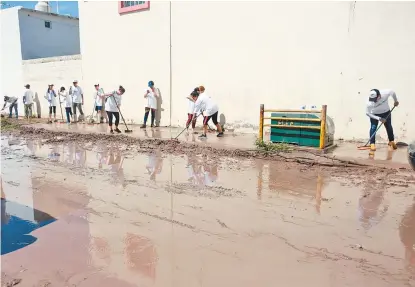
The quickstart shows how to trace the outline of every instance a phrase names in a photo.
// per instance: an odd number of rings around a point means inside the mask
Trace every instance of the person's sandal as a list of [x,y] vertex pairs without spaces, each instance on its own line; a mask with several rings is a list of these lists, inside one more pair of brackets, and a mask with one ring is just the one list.
[[120,133],[121,133],[121,129],[120,131],[117,127],[115,130],[115,132]]

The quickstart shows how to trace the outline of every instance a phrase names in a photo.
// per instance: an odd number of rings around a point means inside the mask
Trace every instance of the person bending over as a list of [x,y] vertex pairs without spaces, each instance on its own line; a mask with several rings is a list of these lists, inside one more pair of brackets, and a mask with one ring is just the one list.
[[125,92],[125,89],[120,85],[118,90],[107,94],[105,94],[101,95],[105,98],[105,108],[108,118],[108,124],[110,129],[110,133],[114,133],[114,131],[112,127],[113,123],[113,116],[115,119],[115,132],[120,133],[122,132],[118,129],[120,113],[119,114],[119,109],[121,105],[122,96]]
[[366,114],[370,119],[370,150],[375,152],[376,148],[375,144],[376,138],[375,140],[376,135],[375,135],[378,125],[379,121],[383,123],[386,129],[389,141],[388,145],[394,149],[397,149],[397,145],[394,141],[394,134],[392,124],[391,113],[388,101],[389,97],[392,97],[394,100],[394,107],[399,105],[395,92],[389,89],[380,90],[376,89],[372,89],[369,96],[369,100],[367,104]]

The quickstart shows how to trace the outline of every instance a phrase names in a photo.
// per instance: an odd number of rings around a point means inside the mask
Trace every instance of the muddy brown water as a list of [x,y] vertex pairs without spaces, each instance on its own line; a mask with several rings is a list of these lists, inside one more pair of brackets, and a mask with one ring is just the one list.
[[66,141],[35,137],[31,139],[9,136],[2,139],[2,284],[24,286],[275,286],[415,286],[415,190],[412,177],[397,171],[379,171],[379,175],[360,176],[365,171],[355,172],[345,169],[333,173],[326,169],[266,160],[193,153],[168,152],[153,148],[140,153],[132,152],[131,148],[120,142],[93,144],[88,141]]

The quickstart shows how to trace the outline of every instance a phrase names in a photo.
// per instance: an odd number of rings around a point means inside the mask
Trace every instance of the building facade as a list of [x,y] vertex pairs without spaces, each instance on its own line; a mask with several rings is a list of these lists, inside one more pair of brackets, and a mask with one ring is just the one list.
[[[22,67],[22,61],[42,58],[63,56],[80,54],[79,19],[67,16],[46,12],[28,9],[21,7],[14,7],[1,10],[0,14],[1,26],[1,42],[0,46],[1,60],[1,97],[7,94],[11,96],[22,96],[24,90],[23,85],[25,85]],[[23,113],[23,107],[20,100],[19,112]]]
[[415,52],[415,2],[207,2],[161,2],[134,1],[112,2],[83,1],[79,3],[81,47],[84,89],[92,92],[93,85],[97,80],[106,89],[114,89],[121,83],[127,90],[123,104],[123,113],[126,118],[141,124],[144,104],[143,91],[149,79],[155,81],[162,94],[162,125],[184,125],[187,111],[186,97],[195,86],[204,85],[207,92],[218,104],[227,124],[239,130],[254,131],[258,128],[259,105],[264,103],[266,108],[293,108],[328,105],[328,113],[333,119],[336,126],[335,138],[360,139],[368,137],[369,120],[365,114],[365,108],[370,88],[390,88],[395,90],[402,105],[394,111],[392,118],[398,140],[406,140],[415,134],[415,126],[411,117],[415,110]]

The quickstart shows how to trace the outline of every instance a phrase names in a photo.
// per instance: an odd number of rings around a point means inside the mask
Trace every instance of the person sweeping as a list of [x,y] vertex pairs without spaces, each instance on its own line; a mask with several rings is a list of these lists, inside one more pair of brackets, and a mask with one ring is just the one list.
[[191,122],[192,126],[192,129],[195,134],[194,130],[196,125],[196,117],[194,116],[194,112],[195,102],[196,102],[199,95],[199,88],[195,88],[193,92],[187,97],[188,101],[188,118],[186,124],[186,128],[188,129],[190,125]]
[[151,127],[154,127],[154,124],[157,107],[157,99],[159,98],[158,89],[154,86],[154,82],[153,81],[149,81],[148,83],[148,87],[145,91],[144,97],[146,100],[145,111],[144,122],[142,126],[139,128],[146,128],[146,124],[148,119],[149,114],[151,111]]
[[372,152],[376,150],[375,142],[376,132],[379,122],[379,121],[383,123],[386,129],[389,141],[388,145],[392,148],[396,150],[397,146],[394,140],[394,134],[392,124],[391,116],[391,112],[388,101],[390,96],[393,98],[395,107],[399,105],[396,94],[394,91],[388,89],[380,90],[376,89],[372,89],[369,96],[369,100],[367,104],[366,114],[370,119],[370,151]]
[[110,133],[114,133],[114,131],[112,127],[113,121],[113,116],[115,119],[115,132],[120,133],[122,132],[118,128],[120,116],[120,112],[119,109],[121,105],[121,101],[122,97],[121,96],[125,93],[125,89],[120,85],[118,90],[107,94],[105,94],[101,95],[105,98],[105,109],[107,113],[108,117],[108,124],[110,129]]
[[195,103],[194,116],[196,117],[197,114],[203,112],[204,117],[203,120],[203,133],[198,138],[207,138],[208,123],[211,118],[216,127],[218,132],[217,137],[223,137],[223,132],[221,127],[218,122],[218,105],[205,93],[205,89],[202,85],[199,88],[200,93],[196,102]]

